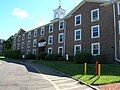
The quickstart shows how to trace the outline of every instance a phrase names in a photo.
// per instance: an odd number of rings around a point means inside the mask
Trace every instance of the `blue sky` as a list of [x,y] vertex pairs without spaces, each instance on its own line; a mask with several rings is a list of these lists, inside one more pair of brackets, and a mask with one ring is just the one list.
[[[58,8],[59,4],[59,0],[1,0],[0,3],[0,18],[1,22],[0,27],[0,38],[2,39],[6,39],[18,32],[20,28],[22,28],[26,30],[27,31],[28,31],[42,25],[46,24],[52,20],[53,18],[53,10],[57,8]],[[67,9],[67,13],[71,11],[81,0],[61,0],[62,2],[62,9],[63,7],[66,11]]]

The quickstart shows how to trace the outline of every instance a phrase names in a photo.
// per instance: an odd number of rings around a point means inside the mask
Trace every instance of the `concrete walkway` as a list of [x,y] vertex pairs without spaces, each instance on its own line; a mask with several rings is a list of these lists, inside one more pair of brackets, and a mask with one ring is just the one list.
[[79,82],[68,77],[64,74],[54,70],[48,67],[46,67],[40,64],[33,64],[32,67],[33,65],[35,69],[36,68],[37,71],[47,80],[53,84],[53,85],[56,89],[57,90],[97,90],[95,89],[94,89],[86,85],[80,84]]

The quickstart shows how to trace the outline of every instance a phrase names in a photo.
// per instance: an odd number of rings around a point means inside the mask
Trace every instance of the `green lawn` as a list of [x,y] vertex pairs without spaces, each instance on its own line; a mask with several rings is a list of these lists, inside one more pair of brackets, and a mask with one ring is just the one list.
[[106,84],[120,82],[120,65],[118,64],[106,64],[102,65],[101,75],[100,77],[96,76],[95,75],[95,70],[94,70],[95,68],[93,64],[89,64],[88,67],[87,75],[84,75],[83,66],[84,68],[83,64],[77,64],[68,62],[58,61],[35,61],[31,63],[39,63],[55,69],[65,73],[71,76],[73,76],[71,77],[77,80],[81,80],[89,84],[93,85],[97,85]]

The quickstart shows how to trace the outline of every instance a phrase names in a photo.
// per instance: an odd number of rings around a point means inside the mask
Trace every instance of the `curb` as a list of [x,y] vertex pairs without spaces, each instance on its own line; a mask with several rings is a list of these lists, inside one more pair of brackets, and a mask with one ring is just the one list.
[[[49,68],[47,69],[51,69],[51,70],[59,73],[66,76],[67,77],[71,78],[77,81],[81,84],[83,84],[93,89],[94,90],[99,90],[99,89],[95,87],[90,85],[91,84],[88,84],[85,82],[77,80],[71,77],[71,76],[64,73],[60,71],[54,69],[44,65],[42,65]],[[30,67],[31,65],[39,74],[40,72],[35,66],[30,63]]]

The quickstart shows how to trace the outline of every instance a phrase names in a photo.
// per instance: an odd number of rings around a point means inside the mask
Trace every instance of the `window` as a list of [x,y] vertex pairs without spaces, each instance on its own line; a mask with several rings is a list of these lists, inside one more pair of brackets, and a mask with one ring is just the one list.
[[18,36],[18,42],[20,42],[20,40],[21,36]]
[[22,42],[21,47],[21,49],[24,49],[24,42]]
[[81,29],[77,29],[79,30],[75,30],[75,39],[74,37],[75,41],[81,40]]
[[95,55],[100,55],[100,43],[92,43],[92,54]]
[[81,52],[81,45],[75,45],[74,48],[74,55],[75,55]]
[[45,29],[46,28],[42,27],[40,33],[40,35],[44,35]]
[[48,48],[48,53],[49,55],[52,54],[52,48]]
[[14,43],[16,43],[16,37],[14,37]]
[[120,15],[120,2],[117,3],[118,11],[118,15]]
[[49,27],[49,33],[53,32],[53,24],[50,24]]
[[33,49],[33,54],[36,55],[36,49]]
[[20,49],[20,43],[17,44],[17,49]]
[[53,35],[52,35],[48,37],[48,44],[53,44]]
[[31,37],[31,31],[29,31],[28,34],[28,39],[32,38]]
[[120,33],[120,19],[118,23],[119,29],[119,35]]
[[22,35],[22,40],[25,40],[25,34]]
[[91,21],[95,21],[99,20],[99,9],[94,9],[96,10],[92,10],[91,13]]
[[30,48],[30,41],[27,42],[27,47]]
[[58,43],[63,43],[64,39],[64,33],[60,33],[58,37]]
[[100,37],[100,26],[98,25],[94,26],[92,26],[91,29],[91,36],[92,38],[96,38]]
[[75,17],[75,26],[82,24],[81,23],[81,14],[80,14],[76,16]]
[[58,48],[58,54],[59,54],[63,55],[63,46],[59,47]]
[[13,50],[17,49],[16,48],[16,44],[13,45]]
[[33,43],[33,47],[36,47],[37,45],[37,39],[34,39]]
[[37,37],[37,30],[34,30],[34,37]]
[[27,50],[27,54],[30,54],[30,50]]
[[60,21],[59,24],[59,30],[65,29],[64,28],[64,21]]

